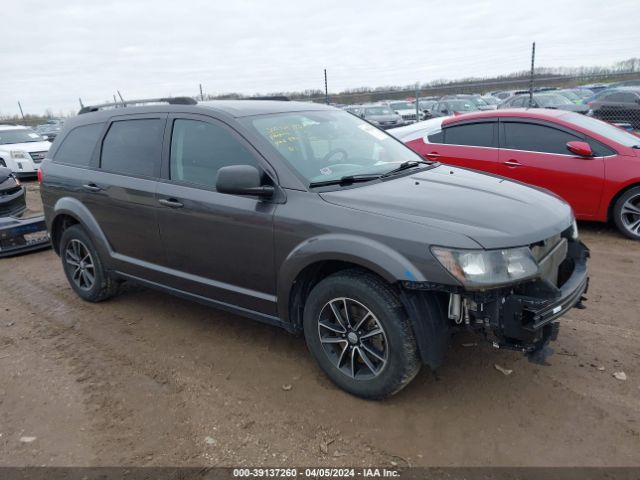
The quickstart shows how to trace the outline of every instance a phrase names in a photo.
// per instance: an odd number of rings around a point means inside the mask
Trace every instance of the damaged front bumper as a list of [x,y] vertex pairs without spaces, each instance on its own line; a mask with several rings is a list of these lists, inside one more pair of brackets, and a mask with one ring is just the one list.
[[[497,348],[511,349],[531,353],[541,350],[549,341],[557,337],[559,324],[556,320],[573,307],[584,308],[583,302],[588,288],[587,260],[589,256],[588,248],[578,240],[570,240],[562,244],[566,251],[548,254],[548,263],[541,263],[541,271],[546,269],[554,272],[518,285],[482,291],[467,291],[460,287],[451,287],[420,282],[402,282],[402,298],[411,318],[423,361],[434,369],[441,365],[447,340],[452,326],[464,326],[483,335]],[[432,304],[438,299],[443,313],[427,309],[427,304]]]
[[38,215],[29,217],[21,215],[0,218],[0,258],[50,247],[50,239],[46,229],[44,215]]

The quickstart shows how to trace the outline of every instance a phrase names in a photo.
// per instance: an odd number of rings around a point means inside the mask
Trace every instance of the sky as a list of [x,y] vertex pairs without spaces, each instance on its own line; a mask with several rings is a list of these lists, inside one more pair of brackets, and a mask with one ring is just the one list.
[[405,85],[420,82],[507,73],[529,69],[531,43],[536,40],[536,63],[540,66],[610,65],[617,61],[640,56],[640,29],[637,22],[637,0],[538,0],[534,1],[432,0],[325,0],[319,1],[299,0],[1,0],[2,36],[0,43],[0,115],[18,114],[18,100],[26,113],[44,113],[46,109],[66,114],[77,109],[79,96],[85,104],[105,102],[119,89],[125,99],[198,94],[200,83],[207,94],[235,92],[246,94],[324,89],[323,69],[327,68],[329,92],[363,86]]

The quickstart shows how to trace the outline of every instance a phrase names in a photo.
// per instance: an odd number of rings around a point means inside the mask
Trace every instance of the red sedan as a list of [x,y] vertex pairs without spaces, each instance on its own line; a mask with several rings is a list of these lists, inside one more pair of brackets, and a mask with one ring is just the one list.
[[533,109],[515,109],[471,113],[453,117],[439,118],[388,131],[427,159],[493,173],[550,190],[565,199],[572,207],[578,219],[604,222],[613,220],[622,233],[633,239],[640,240],[640,138],[605,122],[576,113],[557,110]]

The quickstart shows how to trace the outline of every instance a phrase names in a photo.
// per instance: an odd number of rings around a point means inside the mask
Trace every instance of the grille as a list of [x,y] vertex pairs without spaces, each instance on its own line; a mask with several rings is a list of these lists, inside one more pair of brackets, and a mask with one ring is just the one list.
[[42,151],[40,152],[30,152],[29,154],[31,157],[34,163],[41,163],[44,159],[46,157],[47,151]]

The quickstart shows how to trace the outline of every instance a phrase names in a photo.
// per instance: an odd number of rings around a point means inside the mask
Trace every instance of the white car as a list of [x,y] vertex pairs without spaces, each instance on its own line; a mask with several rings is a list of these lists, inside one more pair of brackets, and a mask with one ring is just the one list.
[[46,156],[51,144],[32,129],[24,126],[10,125],[0,125],[0,166],[6,166],[18,177],[35,176],[42,161]]
[[405,123],[412,123],[424,119],[424,113],[419,111],[419,118],[417,118],[416,113],[416,107],[415,103],[411,103],[406,101],[390,101],[385,103],[397,114],[400,115]]
[[425,143],[428,143],[427,136],[437,132],[441,129],[442,121],[450,117],[438,117],[419,122],[406,126],[387,130],[388,133],[397,139],[405,143],[421,137],[424,138]]

